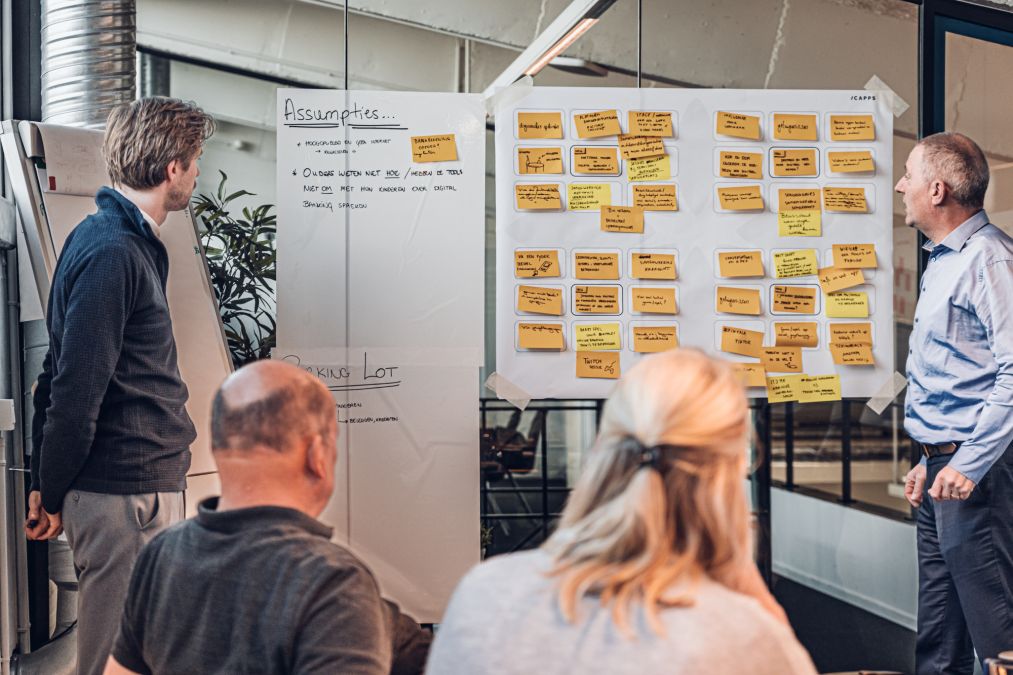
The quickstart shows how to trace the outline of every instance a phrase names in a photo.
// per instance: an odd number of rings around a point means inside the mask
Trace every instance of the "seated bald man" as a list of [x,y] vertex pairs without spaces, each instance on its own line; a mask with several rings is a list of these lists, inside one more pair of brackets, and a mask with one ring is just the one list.
[[281,362],[261,361],[242,368],[225,380],[214,400],[212,414],[212,444],[221,482],[221,497],[202,501],[196,518],[182,522],[156,537],[140,553],[132,577],[119,631],[105,673],[313,673],[374,674],[422,672],[431,637],[412,620],[382,598],[375,579],[365,565],[344,548],[331,542],[332,529],[315,520],[331,498],[337,454],[337,421],[332,396],[320,381],[298,368]]

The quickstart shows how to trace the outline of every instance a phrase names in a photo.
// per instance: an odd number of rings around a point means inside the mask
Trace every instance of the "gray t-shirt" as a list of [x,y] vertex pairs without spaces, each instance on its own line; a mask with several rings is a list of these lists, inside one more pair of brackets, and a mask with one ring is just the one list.
[[558,607],[557,580],[544,576],[552,561],[547,553],[539,550],[497,557],[473,569],[458,585],[433,644],[427,667],[427,674],[459,673],[503,675],[537,673],[541,675],[600,672],[618,675],[728,673],[746,672],[752,675],[816,675],[812,661],[789,629],[769,615],[755,600],[710,581],[702,583],[693,607],[660,609],[665,635],[660,637],[649,628],[642,606],[630,614],[633,640],[623,635],[611,620],[611,607],[602,607],[596,597],[582,598],[576,624],[567,623]]

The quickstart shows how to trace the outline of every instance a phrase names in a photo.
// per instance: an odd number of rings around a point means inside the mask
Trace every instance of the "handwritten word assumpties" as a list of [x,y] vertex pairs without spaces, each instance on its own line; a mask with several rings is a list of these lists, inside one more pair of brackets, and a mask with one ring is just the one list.
[[[399,128],[394,116],[382,115],[378,109],[362,108],[357,104],[341,109],[327,109],[297,106],[291,98],[286,98],[284,106],[284,124],[290,127],[321,128],[339,128],[346,125],[354,126]],[[395,120],[389,124],[380,122],[380,120]]]

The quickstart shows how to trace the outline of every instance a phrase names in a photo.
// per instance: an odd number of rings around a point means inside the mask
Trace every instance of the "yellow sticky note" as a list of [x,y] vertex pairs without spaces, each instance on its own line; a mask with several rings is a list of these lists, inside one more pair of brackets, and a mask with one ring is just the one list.
[[562,296],[562,288],[519,285],[518,287],[517,304],[517,311],[553,315],[563,315]]
[[602,351],[578,351],[576,355],[576,378],[593,378],[616,379],[620,377],[620,356],[618,352]]
[[723,313],[754,315],[759,315],[761,311],[760,306],[760,291],[755,289],[719,286],[716,290],[716,311]]
[[632,287],[631,291],[633,308],[634,312],[665,314],[676,314],[678,310],[675,295],[675,289],[671,287],[663,288]]
[[547,277],[560,277],[560,270],[557,250],[515,250],[515,276],[522,278]]
[[777,403],[794,401],[798,401],[801,395],[802,383],[802,375],[785,375],[783,376],[768,376],[766,379],[767,393],[768,393],[767,399],[769,403]]
[[775,113],[773,135],[775,139],[782,140],[817,141],[817,120],[816,115],[794,114],[787,114]]
[[775,177],[817,176],[816,149],[773,149],[772,154],[772,172]]
[[818,324],[814,322],[774,322],[775,346],[817,347],[819,342],[818,335]]
[[716,130],[717,134],[721,135],[755,140],[759,140],[760,136],[760,117],[730,112],[718,111],[716,121]]
[[518,323],[518,346],[522,349],[535,349],[564,350],[565,346],[562,324],[526,323]]
[[817,289],[813,287],[783,286],[776,284],[773,288],[772,311],[782,313],[815,314]]
[[559,184],[516,184],[515,189],[516,207],[521,210],[557,210],[562,208]]
[[766,387],[766,374],[761,363],[746,363],[736,362],[731,364],[733,369],[743,386],[748,387]]
[[763,179],[762,162],[763,157],[762,153],[720,151],[719,156],[719,172],[722,177],[734,178]]
[[841,400],[841,393],[840,376],[836,374],[830,375],[804,376],[801,381],[801,389],[798,401],[804,403],[837,401]]
[[847,343],[854,344],[858,343],[872,345],[872,340],[871,323],[855,323],[833,322],[828,324],[831,343]]
[[578,136],[582,139],[621,135],[620,125],[616,109],[599,111],[574,115]]
[[719,262],[719,276],[724,277],[763,277],[764,273],[761,251],[734,251],[732,252],[722,252],[718,254]]
[[632,160],[627,163],[628,180],[632,181],[662,181],[671,179],[670,157],[666,154],[661,156],[649,158]]
[[619,279],[618,253],[598,252],[575,252],[574,257],[574,276],[578,279],[609,280],[615,280]]
[[559,139],[563,138],[562,112],[518,112],[518,138],[525,139]]
[[563,174],[562,148],[548,148],[520,147],[518,151],[518,169],[520,174]]
[[834,363],[838,365],[875,365],[875,362],[871,345],[866,343],[856,343],[840,342],[830,344],[830,348]]
[[842,268],[873,268],[877,267],[876,253],[874,244],[832,244],[833,262],[833,266]]
[[417,163],[434,162],[454,161],[458,159],[454,134],[447,134],[443,135],[423,136],[411,136],[412,156],[412,161]]
[[573,173],[584,174],[618,175],[619,169],[618,150],[614,147],[596,147],[580,146],[573,149]]
[[676,326],[633,326],[633,352],[646,353],[651,353],[664,351],[679,347]]
[[652,279],[675,280],[677,276],[674,254],[650,253],[644,253],[632,252],[631,257],[631,277],[645,279]]
[[818,211],[820,208],[820,191],[817,187],[812,189],[779,189],[779,211]]
[[608,183],[584,184],[569,183],[567,187],[567,205],[569,210],[600,210],[601,206],[611,204],[611,187]]
[[862,151],[840,152],[830,151],[827,154],[831,171],[837,173],[867,173],[875,171],[874,161],[872,156],[871,151]]
[[811,211],[778,211],[778,236],[821,236],[822,232],[821,225],[821,210]]
[[676,195],[676,186],[672,184],[663,184],[659,185],[633,185],[633,205],[647,211],[678,211],[678,205]]
[[875,140],[875,127],[872,115],[865,114],[861,115],[830,115],[830,135],[832,141],[870,141]]
[[868,208],[864,188],[823,187],[823,196],[824,208],[828,211],[851,212],[868,212]]
[[724,325],[722,329],[721,340],[721,351],[757,358],[761,357],[763,353],[763,344],[764,333],[760,331],[755,331],[737,327]]
[[773,256],[776,278],[789,278],[817,274],[818,268],[815,250],[811,249],[775,252]]
[[720,208],[724,210],[762,210],[764,207],[760,185],[754,185],[752,186],[730,187],[720,187],[717,189],[718,193]]
[[821,268],[818,272],[818,279],[821,289],[826,293],[831,293],[863,284],[865,280],[861,269],[844,269],[833,267]]
[[616,350],[621,349],[620,328],[620,323],[605,323],[601,324],[574,324],[574,340],[577,350]]
[[581,314],[620,314],[619,286],[600,286],[578,285],[574,287],[574,313]]
[[603,205],[600,209],[600,227],[602,231],[608,232],[631,233],[644,233],[644,210],[638,207],[614,206]]
[[623,158],[628,160],[659,156],[665,154],[665,150],[662,140],[657,137],[627,134],[619,135],[619,148]]
[[673,133],[672,116],[670,112],[638,111],[628,111],[628,126],[630,134],[645,136],[666,137],[671,137]]
[[868,296],[866,292],[854,292],[845,291],[826,294],[826,316],[833,318],[867,318],[869,315]]
[[779,347],[768,347],[764,348],[760,357],[765,369],[768,373],[773,372],[783,372],[798,373],[802,372],[802,348],[797,346],[783,346]]

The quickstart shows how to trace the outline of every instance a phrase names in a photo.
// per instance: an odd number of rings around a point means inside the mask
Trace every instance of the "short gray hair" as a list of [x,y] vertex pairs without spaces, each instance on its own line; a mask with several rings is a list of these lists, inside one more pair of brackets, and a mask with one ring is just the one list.
[[926,137],[918,143],[923,149],[923,170],[929,179],[938,179],[946,184],[954,201],[967,208],[979,209],[983,207],[985,195],[989,182],[989,169],[985,155],[979,146],[971,138],[956,132],[941,132]]

